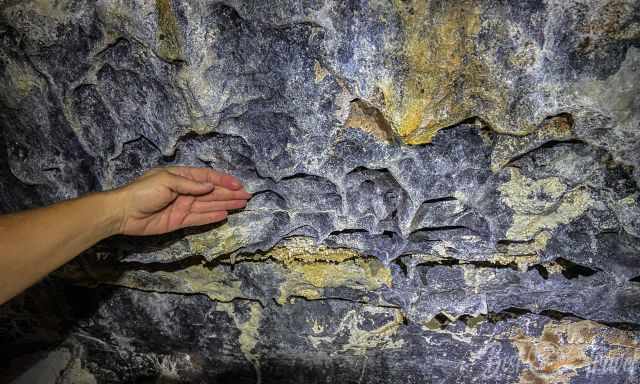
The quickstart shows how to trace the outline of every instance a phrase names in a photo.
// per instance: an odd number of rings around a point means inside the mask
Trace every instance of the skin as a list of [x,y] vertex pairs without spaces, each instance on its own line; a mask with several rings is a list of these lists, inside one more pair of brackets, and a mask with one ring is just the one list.
[[152,170],[130,184],[110,191],[93,193],[46,207],[0,216],[0,304],[4,303],[101,240],[117,234],[136,236],[154,235],[166,233],[182,228],[219,222],[227,217],[228,211],[244,207],[251,196],[235,177],[204,168],[180,167],[171,167]]

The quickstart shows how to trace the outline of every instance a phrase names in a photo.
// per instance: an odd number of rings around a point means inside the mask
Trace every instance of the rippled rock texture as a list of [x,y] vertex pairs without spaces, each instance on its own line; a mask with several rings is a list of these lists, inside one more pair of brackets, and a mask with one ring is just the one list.
[[208,166],[237,175],[254,195],[245,210],[232,214],[224,224],[152,238],[116,238],[103,242],[35,288],[0,309],[3,363],[13,377],[37,360],[29,374],[43,373],[61,383],[201,382],[270,383],[639,383],[640,371],[640,2],[630,1],[328,1],[59,1],[3,1],[0,13],[1,206],[5,212],[42,205],[91,191],[115,188],[155,166],[173,164]]

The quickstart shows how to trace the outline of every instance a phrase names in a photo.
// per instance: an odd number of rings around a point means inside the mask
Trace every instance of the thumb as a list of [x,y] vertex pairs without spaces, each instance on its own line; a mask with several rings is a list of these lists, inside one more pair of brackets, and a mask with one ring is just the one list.
[[208,182],[202,183],[203,182],[198,182],[188,178],[170,173],[168,173],[167,180],[167,186],[174,191],[180,194],[191,195],[202,195],[210,192],[214,189],[214,185]]

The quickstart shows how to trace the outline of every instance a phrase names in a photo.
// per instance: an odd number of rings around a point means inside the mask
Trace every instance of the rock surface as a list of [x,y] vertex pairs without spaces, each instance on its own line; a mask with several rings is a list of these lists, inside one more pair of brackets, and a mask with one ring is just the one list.
[[0,337],[7,376],[16,377],[31,360],[61,383],[202,382],[348,383],[639,383],[640,369],[640,2],[619,0],[502,2],[496,0],[424,1],[140,1],[61,1],[5,1],[0,3],[0,208],[7,213],[121,185],[155,166],[173,164],[208,166],[237,175],[254,195],[245,210],[232,214],[224,224],[152,238],[116,238],[103,242],[25,294],[0,308]]

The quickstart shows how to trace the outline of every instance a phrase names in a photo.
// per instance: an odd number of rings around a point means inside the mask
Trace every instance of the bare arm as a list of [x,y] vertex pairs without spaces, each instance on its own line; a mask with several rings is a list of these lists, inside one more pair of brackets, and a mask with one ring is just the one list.
[[0,304],[5,302],[99,241],[116,234],[135,235],[150,235],[166,233],[181,228],[217,222],[225,219],[229,210],[243,208],[250,196],[236,179],[207,168],[172,167],[153,170],[127,186],[107,192],[92,193],[82,197],[41,208],[8,215],[0,216]]

